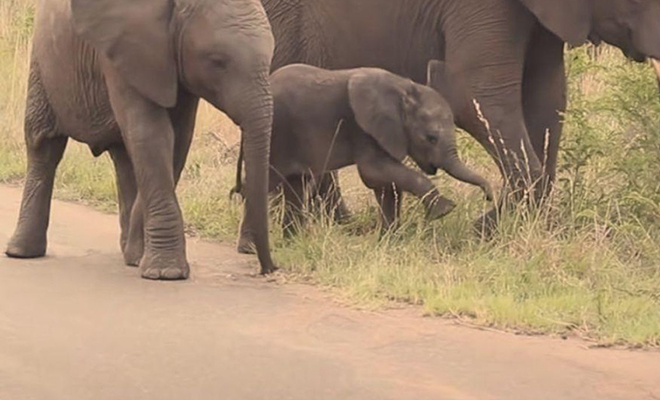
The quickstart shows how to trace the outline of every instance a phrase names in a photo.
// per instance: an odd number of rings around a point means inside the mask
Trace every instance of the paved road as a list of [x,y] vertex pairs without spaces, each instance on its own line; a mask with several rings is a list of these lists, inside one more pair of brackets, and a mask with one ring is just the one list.
[[[546,400],[645,400],[660,399],[660,354],[609,350],[588,350],[583,342],[544,338],[528,338],[459,327],[442,320],[421,318],[411,309],[371,314],[338,306],[314,288],[280,284],[249,276],[257,268],[252,258],[239,256],[229,247],[190,240],[189,248],[193,277],[188,282],[168,283],[141,280],[136,270],[122,266],[117,243],[117,217],[98,213],[81,206],[55,202],[50,233],[50,256],[42,260],[22,261],[0,257],[0,400],[107,399],[340,400]],[[0,186],[0,242],[4,246],[13,228],[19,202],[19,190]]]

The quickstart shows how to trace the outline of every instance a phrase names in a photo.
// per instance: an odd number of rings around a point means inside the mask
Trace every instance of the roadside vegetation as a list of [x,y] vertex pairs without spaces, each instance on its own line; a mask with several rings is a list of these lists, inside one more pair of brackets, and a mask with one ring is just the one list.
[[[442,176],[436,182],[444,193],[459,204],[455,212],[439,222],[425,223],[419,203],[408,197],[400,230],[381,236],[376,226],[377,214],[371,193],[363,187],[353,170],[341,172],[342,188],[356,217],[348,224],[337,226],[322,217],[310,222],[296,238],[285,242],[277,225],[282,211],[274,205],[272,229],[276,258],[289,278],[320,284],[365,307],[408,303],[420,305],[431,315],[457,318],[476,325],[526,332],[581,336],[605,344],[660,347],[660,96],[650,65],[629,63],[616,49],[606,48],[596,57],[587,47],[568,51],[570,102],[560,160],[560,176],[549,206],[540,211],[520,206],[517,212],[502,216],[499,230],[492,241],[481,241],[472,231],[472,222],[488,208],[480,191]],[[204,103],[200,114],[196,137],[178,194],[191,234],[228,242],[235,240],[241,213],[241,204],[228,198],[233,182],[239,132],[226,118]],[[34,8],[30,0],[0,0],[0,182],[20,185],[25,170],[22,125]],[[84,202],[106,211],[114,211],[116,189],[109,156],[94,159],[86,147],[71,141],[57,175],[57,198]],[[460,146],[463,158],[497,183],[501,180],[496,167],[474,140],[461,133]]]

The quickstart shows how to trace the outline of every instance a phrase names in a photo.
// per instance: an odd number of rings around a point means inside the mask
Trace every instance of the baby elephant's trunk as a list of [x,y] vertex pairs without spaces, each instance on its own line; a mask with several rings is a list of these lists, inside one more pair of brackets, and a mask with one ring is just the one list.
[[470,169],[462,162],[458,156],[456,149],[451,149],[442,169],[455,179],[480,187],[483,190],[488,201],[493,201],[493,191],[488,181],[478,174]]

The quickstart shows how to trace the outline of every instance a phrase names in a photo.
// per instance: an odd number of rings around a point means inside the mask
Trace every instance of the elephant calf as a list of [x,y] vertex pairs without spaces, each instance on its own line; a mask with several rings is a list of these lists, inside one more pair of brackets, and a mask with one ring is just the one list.
[[[302,207],[306,182],[319,182],[325,172],[356,164],[362,181],[375,192],[382,210],[383,223],[386,228],[395,221],[400,209],[401,191],[409,192],[422,199],[428,218],[433,219],[446,215],[455,207],[454,203],[443,197],[425,175],[405,166],[402,162],[409,155],[426,174],[435,175],[439,167],[459,180],[481,187],[490,201],[492,190],[487,180],[470,170],[459,159],[457,154],[453,114],[448,104],[439,93],[430,87],[431,81],[444,79],[444,63],[433,60],[428,65],[429,85],[424,86],[381,69],[370,68],[330,71],[303,64],[290,65],[280,69],[270,77],[274,100],[274,122],[271,145],[269,191],[282,186],[286,203],[285,232],[289,230]],[[243,225],[238,251],[248,251],[250,244],[249,227]]]

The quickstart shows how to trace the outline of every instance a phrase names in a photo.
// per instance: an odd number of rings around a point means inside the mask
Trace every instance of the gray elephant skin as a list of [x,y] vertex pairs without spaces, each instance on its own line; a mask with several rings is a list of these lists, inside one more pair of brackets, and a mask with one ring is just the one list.
[[88,144],[95,156],[109,150],[116,169],[120,206],[121,244],[127,264],[140,266],[141,276],[150,279],[185,279],[189,275],[182,218],[175,191],[191,142],[198,102],[201,97],[223,111],[241,127],[244,135],[249,213],[262,273],[274,271],[268,245],[267,194],[268,155],[272,120],[272,100],[268,79],[274,46],[273,36],[264,10],[258,0],[43,0],[38,6],[28,92],[25,131],[28,159],[28,168],[18,225],[5,253],[12,257],[31,258],[45,255],[51,196],[55,172],[69,138]]
[[[286,212],[283,224],[286,233],[291,233],[302,221],[301,211],[308,196],[305,192],[326,173],[351,165],[357,165],[359,174],[365,185],[374,191],[383,211],[383,225],[385,229],[396,220],[400,209],[402,190],[422,199],[428,218],[433,219],[446,215],[456,205],[442,197],[431,181],[423,174],[405,166],[402,162],[408,155],[426,174],[435,175],[439,168],[459,180],[481,187],[488,199],[492,198],[492,191],[488,181],[471,170],[458,158],[453,115],[447,102],[429,85],[444,86],[444,63],[432,60],[429,64],[427,86],[421,85],[381,69],[367,68],[331,71],[303,64],[290,65],[273,73],[270,78],[274,102],[274,121],[271,146],[269,189],[272,191],[281,186],[284,194]],[[239,243],[239,252],[249,252],[251,242],[248,232],[243,231]],[[387,191],[392,191],[396,204],[382,204]]]
[[[660,56],[660,0],[322,0],[262,0],[271,22],[276,41],[273,69],[292,63],[304,63],[330,69],[342,69],[360,67],[379,67],[423,83],[427,61],[434,58],[444,60],[451,78],[449,87],[439,89],[450,102],[458,125],[478,140],[496,161],[508,184],[519,199],[525,190],[532,190],[532,199],[543,198],[555,177],[562,126],[561,115],[566,105],[566,77],[564,69],[564,42],[578,46],[589,40],[595,43],[604,41],[620,48],[632,59],[639,61]],[[476,111],[475,99],[488,123],[488,128]]]
[[[454,127],[454,118],[449,105],[431,86],[444,86],[444,62],[431,61],[428,67],[428,81],[426,87],[381,69],[370,68],[330,71],[302,64],[290,65],[275,72],[271,77],[275,113],[271,146],[270,191],[282,186],[286,205],[284,223],[285,233],[295,227],[304,204],[306,186],[319,181],[326,172],[357,164],[358,172],[365,185],[374,191],[382,209],[385,229],[397,219],[402,191],[414,194],[422,200],[430,220],[446,215],[456,205],[442,197],[431,181],[423,174],[408,168],[401,162],[409,155],[426,174],[435,175],[439,168],[459,180],[481,187],[488,199],[492,199],[492,191],[488,181],[469,169],[458,157]],[[243,229],[238,248],[242,252],[249,252],[250,245],[249,233]],[[391,197],[395,203],[383,203]]]

